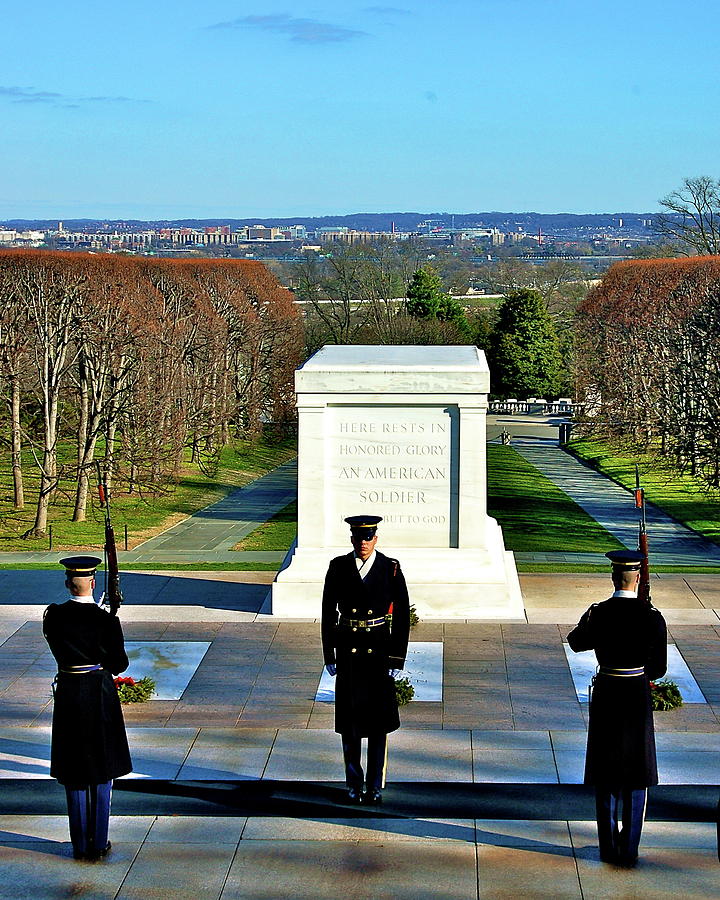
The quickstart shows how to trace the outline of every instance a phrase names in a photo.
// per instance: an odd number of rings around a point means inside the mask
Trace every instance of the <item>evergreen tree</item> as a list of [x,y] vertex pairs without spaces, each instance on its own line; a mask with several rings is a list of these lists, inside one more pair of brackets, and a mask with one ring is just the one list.
[[425,266],[415,271],[408,286],[406,308],[409,315],[417,319],[436,319],[453,323],[463,335],[471,336],[471,329],[466,318],[465,313],[460,303],[444,290],[439,275],[433,267]]
[[561,383],[562,363],[558,337],[552,320],[540,292],[530,289],[521,289],[508,293],[501,305],[492,343],[488,350],[493,394],[505,397],[513,396],[521,400],[531,396],[543,397],[556,396]]
[[408,314],[415,318],[422,319],[437,318],[439,310],[444,300],[448,296],[444,290],[439,275],[432,266],[425,266],[415,271],[407,288],[407,301],[406,306]]

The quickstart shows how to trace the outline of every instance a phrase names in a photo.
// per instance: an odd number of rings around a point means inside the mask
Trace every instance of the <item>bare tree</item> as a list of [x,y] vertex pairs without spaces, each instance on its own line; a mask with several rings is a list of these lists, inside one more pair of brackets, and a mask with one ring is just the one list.
[[2,378],[8,385],[8,401],[11,424],[11,462],[13,477],[13,500],[15,509],[24,509],[24,489],[22,467],[21,390],[21,378],[29,347],[29,342],[27,308],[17,287],[14,264],[5,258],[0,263],[0,371]]
[[84,273],[79,270],[73,257],[59,253],[28,253],[18,257],[17,278],[18,290],[27,309],[32,340],[32,349],[43,418],[43,434],[41,454],[34,454],[40,470],[40,486],[34,524],[26,536],[41,536],[46,533],[49,502],[58,484],[58,461],[59,419],[61,396],[71,368],[76,358],[75,329],[86,281]]
[[115,258],[109,260],[93,257],[84,260],[87,284],[77,322],[77,381],[79,400],[78,439],[78,474],[73,521],[85,521],[90,478],[98,439],[107,428],[108,415],[116,415],[118,403],[127,386],[130,371],[134,364],[132,323],[138,298],[132,294],[133,282],[128,261]]
[[673,191],[659,202],[666,212],[658,216],[655,222],[655,231],[665,239],[677,244],[684,255],[717,255],[720,251],[720,182],[707,175],[684,179],[682,186],[679,190]]

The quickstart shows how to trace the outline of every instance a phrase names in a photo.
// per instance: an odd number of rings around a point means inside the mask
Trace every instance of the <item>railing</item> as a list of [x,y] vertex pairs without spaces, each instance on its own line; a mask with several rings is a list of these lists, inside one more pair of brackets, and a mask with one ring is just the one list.
[[528,398],[527,400],[507,399],[501,401],[497,400],[489,402],[488,411],[493,414],[507,414],[511,415],[522,414],[557,415],[564,415],[571,416],[580,411],[582,405],[574,402],[571,398],[560,398],[556,400],[547,401],[543,398]]

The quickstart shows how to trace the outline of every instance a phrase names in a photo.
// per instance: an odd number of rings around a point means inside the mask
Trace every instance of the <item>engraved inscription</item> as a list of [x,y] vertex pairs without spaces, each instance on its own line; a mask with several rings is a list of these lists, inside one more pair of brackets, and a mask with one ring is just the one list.
[[420,406],[407,408],[338,406],[329,409],[326,458],[329,543],[346,544],[347,527],[344,523],[345,516],[367,512],[383,516],[383,539],[389,544],[437,547],[449,547],[452,430],[447,407]]

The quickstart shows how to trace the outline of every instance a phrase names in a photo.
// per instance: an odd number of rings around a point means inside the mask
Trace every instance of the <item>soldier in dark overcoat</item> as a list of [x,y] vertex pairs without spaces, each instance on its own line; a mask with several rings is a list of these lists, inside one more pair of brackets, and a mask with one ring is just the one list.
[[647,788],[658,783],[654,729],[649,682],[664,675],[667,667],[667,630],[663,615],[648,602],[638,597],[637,589],[643,555],[636,551],[613,551],[605,555],[612,561],[612,577],[615,591],[609,599],[591,606],[568,636],[570,647],[576,652],[594,649],[599,666],[591,696],[584,783],[595,786],[600,856],[604,861],[629,866],[636,863],[647,798]]
[[[335,698],[335,731],[341,734],[349,802],[380,803],[384,779],[388,734],[400,726],[394,678],[404,666],[409,636],[409,603],[407,587],[399,562],[376,550],[378,516],[352,516],[345,520],[350,524],[353,552],[332,559],[325,580],[322,604],[322,640],[325,665],[331,675],[337,675]],[[361,763],[361,738],[367,738],[366,790],[363,794],[364,775]]]
[[76,859],[94,860],[106,856],[109,849],[108,830],[112,781],[132,770],[122,711],[113,676],[125,670],[128,665],[121,626],[118,618],[96,604],[93,598],[95,568],[101,561],[94,557],[71,557],[60,561],[66,568],[66,584],[71,596],[65,603],[49,605],[44,614],[43,633],[59,666],[55,683],[50,773],[66,788],[71,841]]

